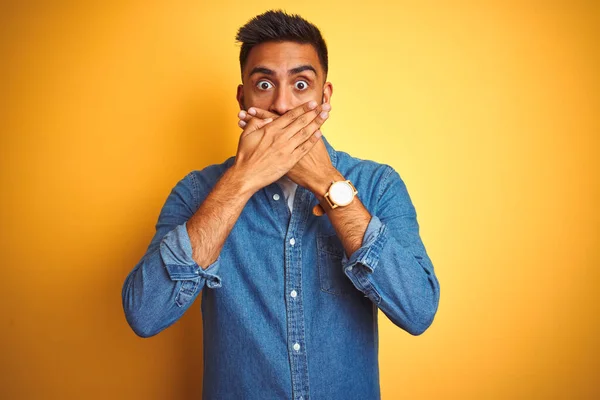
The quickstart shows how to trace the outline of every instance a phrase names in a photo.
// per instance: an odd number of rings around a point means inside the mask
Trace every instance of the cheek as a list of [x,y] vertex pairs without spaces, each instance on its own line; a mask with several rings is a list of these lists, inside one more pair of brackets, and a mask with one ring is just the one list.
[[273,94],[268,92],[258,92],[253,90],[249,90],[244,92],[244,102],[247,109],[251,107],[257,107],[263,109],[268,109],[272,101]]
[[313,90],[309,90],[303,91],[293,90],[289,98],[290,102],[289,106],[293,108],[297,107],[312,100],[316,101],[318,104],[321,103],[321,98],[317,92]]
[[319,105],[322,101],[322,92],[320,92],[316,90],[308,90],[304,91],[296,91],[295,98],[302,104],[308,102],[312,100],[316,101]]
[[319,98],[321,97],[319,93],[315,90],[308,90],[304,91],[296,91],[296,97],[300,99],[306,99],[307,101],[320,99]]

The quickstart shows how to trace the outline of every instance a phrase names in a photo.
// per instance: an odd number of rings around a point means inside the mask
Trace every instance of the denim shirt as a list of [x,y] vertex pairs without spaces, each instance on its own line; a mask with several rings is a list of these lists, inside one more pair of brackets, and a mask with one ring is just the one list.
[[311,192],[301,186],[297,188],[291,214],[279,185],[274,183],[256,192],[247,203],[214,263],[203,269],[194,262],[186,224],[221,176],[235,162],[233,157],[220,164],[188,173],[172,190],[159,215],[155,234],[145,254],[125,280],[122,295],[125,316],[133,331],[141,337],[153,336],[177,321],[200,294],[204,341],[203,399],[287,399],[318,400],[380,399],[377,314],[378,308],[397,326],[413,335],[421,334],[431,325],[438,306],[440,289],[433,266],[420,237],[416,213],[404,183],[397,172],[390,166],[356,158],[333,149],[323,137],[333,165],[357,187],[359,197],[371,216],[361,247],[348,257],[327,216],[315,217],[311,211],[318,201]]

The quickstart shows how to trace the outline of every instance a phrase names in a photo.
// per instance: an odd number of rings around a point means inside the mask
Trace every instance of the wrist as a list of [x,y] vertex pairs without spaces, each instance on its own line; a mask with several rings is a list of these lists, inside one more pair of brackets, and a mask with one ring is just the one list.
[[248,173],[243,168],[238,166],[234,164],[225,172],[224,176],[227,180],[230,186],[236,188],[236,194],[242,198],[247,200],[251,198],[260,188],[256,187],[254,183],[251,178],[252,175]]
[[309,189],[315,196],[321,204],[325,199],[323,198],[328,191],[333,181],[344,181],[345,178],[337,169],[333,168],[328,170],[324,171],[317,176],[314,181],[309,183]]

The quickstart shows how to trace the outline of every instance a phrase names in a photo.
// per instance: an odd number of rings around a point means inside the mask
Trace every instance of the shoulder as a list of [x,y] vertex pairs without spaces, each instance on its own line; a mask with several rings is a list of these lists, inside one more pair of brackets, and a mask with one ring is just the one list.
[[336,151],[337,161],[337,169],[348,179],[354,184],[358,191],[361,201],[371,210],[375,210],[384,197],[391,196],[407,200],[408,194],[406,187],[399,173],[390,165],[372,160],[355,157],[345,152],[340,151]]
[[174,190],[183,189],[190,194],[196,204],[200,204],[210,192],[226,170],[233,164],[235,157],[231,157],[221,163],[209,165],[199,170],[193,170],[186,174],[175,186]]
[[382,185],[389,179],[391,175],[398,174],[392,166],[372,160],[359,158],[342,151],[336,151],[337,161],[337,169],[359,189],[359,186],[374,196],[378,195]]
[[199,190],[206,189],[210,190],[217,182],[221,177],[226,170],[233,164],[235,157],[231,157],[219,164],[214,164],[207,166],[200,170],[194,170],[190,172],[186,177],[196,184]]
[[367,159],[364,159],[354,156],[342,151],[336,151],[338,169],[341,168],[350,171],[356,170],[362,173],[374,174],[382,174],[386,175],[391,173],[395,170],[390,165]]

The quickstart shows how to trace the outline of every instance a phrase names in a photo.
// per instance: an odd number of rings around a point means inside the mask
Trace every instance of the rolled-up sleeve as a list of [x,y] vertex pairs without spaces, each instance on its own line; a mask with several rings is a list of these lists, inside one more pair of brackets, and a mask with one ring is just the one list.
[[177,226],[174,230],[168,233],[160,243],[160,255],[169,276],[172,281],[187,280],[191,280],[199,277],[204,280],[209,288],[221,287],[221,282],[220,278],[217,274],[220,262],[220,257],[205,269],[198,266],[192,258],[192,251],[191,242],[187,232],[187,221],[181,225]]
[[126,320],[136,334],[142,337],[149,337],[155,335],[174,323],[182,316],[205,286],[211,289],[219,288],[222,282],[218,275],[220,257],[205,269],[201,268],[192,258],[192,248],[186,225],[198,207],[197,183],[192,172],[184,178],[173,188],[160,213],[156,227],[156,232],[145,254],[125,280],[122,291],[122,299]]
[[344,272],[358,290],[362,291],[395,324],[413,335],[420,335],[430,326],[438,309],[440,288],[433,266],[420,236],[416,212],[404,183],[396,171],[387,165],[389,169],[382,179],[376,204],[372,207],[371,218],[363,238],[362,246],[348,258],[344,255],[342,262]]

